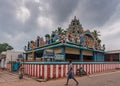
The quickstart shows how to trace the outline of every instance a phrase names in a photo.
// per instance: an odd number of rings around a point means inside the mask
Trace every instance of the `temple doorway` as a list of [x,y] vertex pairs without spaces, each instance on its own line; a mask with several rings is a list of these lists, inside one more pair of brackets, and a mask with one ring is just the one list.
[[73,61],[81,61],[79,59],[79,55],[73,54],[66,54],[66,61],[70,60],[71,59]]
[[93,56],[91,56],[83,55],[83,61],[89,62],[94,61],[93,58]]

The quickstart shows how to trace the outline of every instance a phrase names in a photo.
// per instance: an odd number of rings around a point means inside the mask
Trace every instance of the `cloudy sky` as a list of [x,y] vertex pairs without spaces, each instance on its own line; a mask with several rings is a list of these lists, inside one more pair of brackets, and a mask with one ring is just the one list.
[[13,46],[15,50],[22,50],[23,48],[27,43],[27,42],[31,40],[35,40],[38,35],[43,36],[47,33],[52,33],[50,32],[54,30],[59,26],[60,26],[65,29],[67,28],[71,20],[75,15],[79,19],[84,29],[89,29],[92,31],[96,29],[96,30],[100,31],[102,43],[106,45],[106,50],[113,50],[120,49],[120,0],[0,0],[0,43],[6,42]]

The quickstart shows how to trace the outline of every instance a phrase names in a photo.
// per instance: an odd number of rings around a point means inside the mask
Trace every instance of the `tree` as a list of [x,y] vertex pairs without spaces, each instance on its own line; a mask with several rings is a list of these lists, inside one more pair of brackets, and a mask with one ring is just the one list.
[[59,35],[63,33],[64,29],[63,29],[60,27],[59,26],[55,32],[59,33],[57,34]]
[[99,37],[97,36],[100,36],[100,32],[99,32],[96,30],[95,29],[92,33],[95,39],[98,40],[99,40]]
[[11,50],[13,49],[13,47],[7,43],[0,43],[0,53],[4,51]]

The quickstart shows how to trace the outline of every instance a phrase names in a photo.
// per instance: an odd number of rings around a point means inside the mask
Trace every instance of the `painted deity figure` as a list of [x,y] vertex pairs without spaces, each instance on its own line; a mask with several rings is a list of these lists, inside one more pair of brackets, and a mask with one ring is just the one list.
[[27,50],[28,49],[29,51],[30,47],[30,42],[28,42]]
[[69,41],[71,42],[75,41],[73,39],[73,36],[71,32],[69,35]]
[[88,47],[89,41],[88,40],[88,36],[85,36],[85,47]]
[[48,33],[45,37],[46,39],[45,44],[50,44],[50,35]]
[[84,34],[80,35],[80,45],[84,46],[84,39],[83,35]]
[[55,42],[56,40],[55,39],[56,35],[54,31],[53,31],[51,35],[50,44]]
[[62,35],[62,40],[63,38],[62,42],[65,43],[66,41],[66,35]]
[[75,36],[73,34],[71,38],[73,43],[75,43]]
[[105,50],[105,44],[103,44],[103,50]]
[[40,38],[41,37],[37,36],[37,40],[36,44],[37,42],[37,47],[39,47]]
[[75,35],[74,38],[75,43],[77,43],[77,35]]
[[98,49],[101,49],[101,45],[102,44],[98,43]]
[[34,45],[35,49],[37,46],[37,40],[35,40]]
[[63,40],[63,34],[59,34],[58,37],[58,39],[61,43]]
[[56,43],[59,39],[58,40],[59,37],[57,32],[55,30],[55,36],[54,39]]
[[40,39],[40,46],[43,46],[44,44],[44,40],[42,36]]
[[42,46],[42,40],[40,36],[39,41],[39,46]]
[[39,46],[43,46],[44,44],[44,42],[43,37],[40,37],[39,41],[40,39],[39,44]]
[[78,36],[77,39],[77,43],[80,43],[80,40],[79,42],[80,38]]
[[26,51],[27,50],[27,46],[24,46],[24,51]]
[[91,38],[89,38],[89,47],[93,49],[94,47],[94,40]]
[[95,49],[98,50],[98,43],[96,39],[95,44]]
[[30,43],[30,47],[31,49],[35,47],[35,45],[34,41],[31,41]]

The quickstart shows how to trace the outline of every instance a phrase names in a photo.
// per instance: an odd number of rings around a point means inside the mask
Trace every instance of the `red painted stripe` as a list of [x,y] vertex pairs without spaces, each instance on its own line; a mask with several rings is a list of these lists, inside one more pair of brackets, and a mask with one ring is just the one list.
[[40,65],[38,63],[37,68],[37,78],[40,78]]
[[32,76],[34,76],[34,65],[32,63]]
[[35,77],[37,77],[37,65],[35,65]]
[[90,74],[92,74],[92,64],[90,64]]
[[78,75],[77,69],[79,69],[77,64],[76,67],[76,75]]
[[50,79],[50,72],[51,74],[50,69],[50,65],[47,65],[47,78]]
[[95,73],[95,66],[94,68],[95,64],[93,64],[92,66],[93,70],[92,68],[93,73]]
[[30,63],[30,76],[32,76],[32,65]]
[[56,65],[53,65],[53,78],[56,78]]
[[67,66],[63,65],[63,77],[65,77],[66,71],[66,67]]
[[42,66],[42,79],[44,79],[44,65],[40,65]]
[[58,78],[61,78],[61,65],[58,65]]

